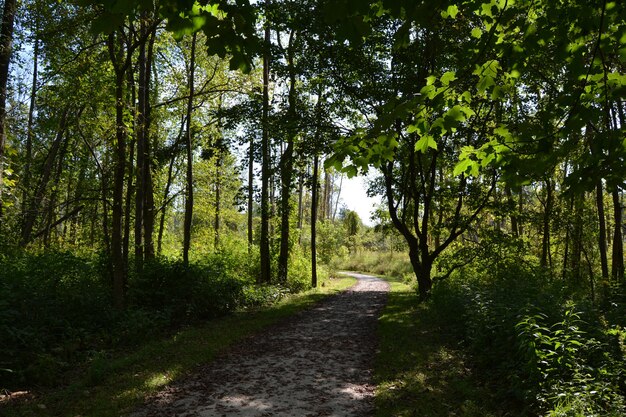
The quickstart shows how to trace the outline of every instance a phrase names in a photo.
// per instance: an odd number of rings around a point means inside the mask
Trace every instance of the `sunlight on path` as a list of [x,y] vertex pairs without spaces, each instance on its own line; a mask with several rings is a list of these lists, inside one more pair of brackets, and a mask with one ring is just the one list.
[[360,274],[350,274],[358,279],[358,283],[347,291],[324,301],[312,309],[299,314],[281,324],[269,328],[264,333],[248,339],[186,380],[165,390],[154,397],[141,409],[130,416],[135,417],[170,416],[239,417],[299,416],[366,417],[373,414],[372,364],[376,347],[375,334],[377,318],[386,301],[388,285],[380,279]]

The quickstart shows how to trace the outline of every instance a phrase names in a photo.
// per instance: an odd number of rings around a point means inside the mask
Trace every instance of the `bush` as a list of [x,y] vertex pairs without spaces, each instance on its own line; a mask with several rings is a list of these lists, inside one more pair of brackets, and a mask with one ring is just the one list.
[[503,400],[514,401],[534,414],[571,416],[612,415],[623,415],[625,394],[622,370],[625,365],[617,331],[606,320],[606,315],[584,299],[580,299],[560,281],[552,280],[545,270],[528,261],[505,256],[498,262],[490,264],[488,271],[481,266],[467,269],[435,287],[432,298],[433,307],[461,334],[475,361],[492,383]]

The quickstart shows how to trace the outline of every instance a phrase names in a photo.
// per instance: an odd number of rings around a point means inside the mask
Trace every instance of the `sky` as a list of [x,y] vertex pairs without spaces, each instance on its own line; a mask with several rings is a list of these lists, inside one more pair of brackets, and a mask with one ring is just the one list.
[[357,212],[359,216],[365,225],[372,226],[375,224],[370,218],[375,206],[381,203],[381,197],[371,198],[366,196],[367,184],[367,177],[359,176],[349,179],[345,176],[343,180],[342,188],[340,198],[340,208],[343,204],[349,209]]

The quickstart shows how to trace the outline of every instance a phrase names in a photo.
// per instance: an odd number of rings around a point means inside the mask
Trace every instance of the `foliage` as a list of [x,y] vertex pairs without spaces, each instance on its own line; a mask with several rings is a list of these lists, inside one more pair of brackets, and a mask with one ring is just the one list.
[[[148,337],[182,325],[222,316],[240,309],[265,306],[277,303],[287,296],[309,289],[310,269],[302,256],[294,260],[293,273],[288,282],[288,287],[271,286],[257,287],[254,283],[254,259],[232,251],[216,252],[186,266],[182,261],[159,258],[145,264],[142,272],[132,274],[129,281],[128,307],[121,311],[113,309],[105,268],[106,262],[93,255],[80,257],[69,252],[48,252],[32,254],[24,252],[0,257],[0,268],[2,275],[0,282],[0,367],[2,371],[3,388],[37,385],[50,386],[57,384],[60,378],[78,362],[99,357],[99,352],[143,343]],[[326,280],[327,274],[322,272],[319,280]]]
[[436,287],[432,302],[441,315],[463,335],[465,343],[482,372],[489,375],[490,383],[502,399],[513,399],[530,413],[541,412],[550,415],[619,415],[623,413],[625,393],[622,382],[623,355],[614,334],[615,323],[608,323],[603,312],[578,297],[561,282],[551,279],[542,269],[509,255],[497,266],[492,265],[489,269],[469,268]]
[[459,415],[471,417],[520,415],[518,405],[509,401],[501,401],[486,381],[485,374],[477,367],[463,347],[463,333],[458,331],[455,318],[450,315],[441,315],[441,311],[431,303],[419,303],[414,287],[398,279],[386,278],[392,287],[388,302],[379,320],[378,333],[380,339],[374,375],[377,386],[375,397],[376,416],[440,416]]
[[130,413],[148,397],[163,389],[167,384],[197,369],[198,364],[208,363],[234,343],[239,342],[277,322],[310,307],[325,297],[343,290],[354,284],[354,278],[345,277],[326,282],[326,286],[297,295],[293,294],[279,302],[266,307],[243,312],[158,334],[153,337],[143,337],[140,344],[115,351],[100,351],[95,353],[83,363],[75,364],[79,368],[66,375],[68,385],[56,383],[46,389],[46,395],[30,402],[11,401],[2,404],[2,415],[9,417],[44,417],[78,415],[86,415],[94,417],[116,417]]

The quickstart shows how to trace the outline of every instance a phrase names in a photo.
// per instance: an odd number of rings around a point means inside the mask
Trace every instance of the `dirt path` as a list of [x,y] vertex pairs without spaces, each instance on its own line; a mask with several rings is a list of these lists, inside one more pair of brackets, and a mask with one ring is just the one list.
[[264,333],[249,339],[202,369],[195,375],[159,393],[131,417],[167,416],[242,417],[303,417],[307,416],[366,417],[373,414],[373,385],[371,379],[371,370],[376,347],[375,332],[378,314],[385,304],[388,285],[382,280],[366,275],[350,274],[358,279],[358,283],[346,292],[329,298],[310,310],[306,311],[279,325],[271,327]]

